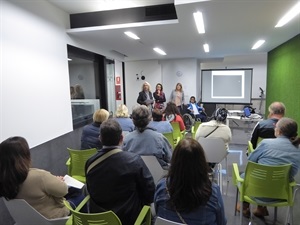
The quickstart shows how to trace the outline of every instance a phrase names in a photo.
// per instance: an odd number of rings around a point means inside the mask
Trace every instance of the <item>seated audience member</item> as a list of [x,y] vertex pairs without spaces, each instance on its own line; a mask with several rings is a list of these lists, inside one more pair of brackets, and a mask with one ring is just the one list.
[[190,99],[190,101],[187,108],[188,112],[194,117],[196,121],[197,121],[201,120],[199,121],[205,122],[207,118],[206,114],[204,112],[204,108],[201,107],[197,104],[194,96],[191,96]]
[[[69,210],[64,205],[63,201],[68,193],[68,185],[63,181],[63,177],[53,175],[49,172],[41,169],[31,168],[31,156],[29,146],[26,140],[22,137],[12,137],[3,141],[0,145],[0,197],[4,197],[8,200],[13,199],[23,199],[35,209],[44,216],[49,219],[64,217],[69,215]],[[84,197],[81,193],[81,191],[77,189],[77,193],[72,193],[72,198],[67,199],[74,208],[82,201]]]
[[93,115],[93,123],[91,124],[85,125],[82,132],[81,141],[81,149],[86,149],[95,148],[100,149],[102,148],[102,144],[100,140],[99,141],[99,136],[101,127],[101,123],[108,119],[109,117],[109,113],[107,110],[103,109],[98,109]]
[[152,121],[149,123],[148,127],[150,127],[156,130],[157,132],[162,133],[168,133],[173,132],[173,128],[169,122],[167,121],[162,121],[162,116],[163,118],[161,111],[158,109],[154,109],[152,112]]
[[136,130],[126,135],[123,144],[123,150],[126,151],[133,152],[140,155],[152,155],[156,156],[158,160],[162,167],[168,167],[168,162],[169,164],[172,154],[172,148],[168,141],[162,134],[155,131],[151,128],[147,126],[151,119],[151,111],[147,107],[143,105],[139,105],[133,109],[132,116],[133,122],[136,128]]
[[257,143],[259,138],[265,139],[270,138],[275,138],[274,134],[274,130],[275,126],[279,119],[283,118],[284,117],[285,111],[285,106],[283,103],[279,102],[274,102],[269,106],[268,110],[269,112],[268,119],[258,122],[256,126],[254,128],[252,132],[251,138],[251,142],[253,146],[254,150],[256,148],[258,143]]
[[231,129],[226,125],[227,111],[225,108],[219,108],[214,112],[212,120],[208,122],[201,123],[198,128],[195,135],[195,139],[199,142],[200,137],[215,138],[220,138],[224,140],[225,146],[228,151],[229,147],[229,143],[231,140],[232,136]]
[[[266,139],[262,140],[255,150],[249,155],[248,160],[254,162],[261,164],[272,165],[276,165],[293,164],[290,172],[290,180],[293,180],[299,169],[300,163],[300,151],[299,146],[300,142],[300,138],[297,133],[298,127],[297,123],[293,119],[282,117],[277,123],[275,127],[275,139]],[[257,217],[261,217],[269,215],[267,208],[262,206],[258,206],[256,210],[252,213]],[[249,217],[250,215],[249,207],[249,203],[244,202],[243,207],[243,212],[244,216]]]
[[157,216],[179,223],[186,224],[198,224],[221,225],[225,225],[226,221],[223,202],[220,190],[217,184],[211,182],[208,175],[208,168],[204,152],[202,147],[195,139],[187,138],[180,141],[174,150],[169,171],[166,177],[160,180],[157,185],[154,198],[154,202],[156,206]]
[[98,153],[90,158],[86,164],[86,177],[87,189],[91,197],[90,210],[92,212],[98,212],[110,210],[114,211],[124,225],[133,225],[141,210],[144,205],[149,205],[153,200],[155,186],[152,176],[140,156],[136,154],[120,150],[123,141],[122,130],[118,122],[113,119],[109,119],[102,123],[102,127],[100,131],[100,137],[103,147]]
[[115,114],[115,120],[119,123],[121,127],[123,132],[130,132],[134,130],[134,125],[132,119],[130,118],[129,117],[128,109],[126,105],[122,104],[117,108],[117,110]]
[[178,122],[180,127],[180,131],[184,131],[185,130],[185,126],[182,118],[179,111],[178,107],[172,102],[168,102],[166,107],[164,111],[164,115],[163,120],[165,120],[171,122]]

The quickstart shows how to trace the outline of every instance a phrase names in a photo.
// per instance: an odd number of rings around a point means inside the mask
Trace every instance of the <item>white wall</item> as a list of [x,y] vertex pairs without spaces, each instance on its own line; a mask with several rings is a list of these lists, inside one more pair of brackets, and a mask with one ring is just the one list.
[[64,13],[45,1],[13,1],[1,0],[1,94],[0,98],[1,102],[1,126],[0,139],[1,141],[11,136],[19,135],[24,136],[32,147],[45,142],[68,132],[72,130],[72,118],[70,100],[66,37],[65,29],[67,28],[68,20],[68,16]]

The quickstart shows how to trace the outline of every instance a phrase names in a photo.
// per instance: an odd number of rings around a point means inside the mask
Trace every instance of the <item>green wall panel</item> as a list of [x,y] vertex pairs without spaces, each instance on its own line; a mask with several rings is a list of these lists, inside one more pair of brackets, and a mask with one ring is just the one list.
[[280,101],[284,103],[286,107],[286,117],[290,117],[297,121],[298,125],[298,135],[300,135],[300,33],[298,35],[281,45],[274,49],[268,53],[267,78],[266,105],[266,110],[271,103],[275,101]]

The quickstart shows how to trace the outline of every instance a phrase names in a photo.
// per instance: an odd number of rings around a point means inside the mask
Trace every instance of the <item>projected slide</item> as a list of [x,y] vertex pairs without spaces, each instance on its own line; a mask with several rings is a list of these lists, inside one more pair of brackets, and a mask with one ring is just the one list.
[[202,95],[202,102],[211,103],[234,103],[249,104],[251,101],[252,79],[252,69],[237,69],[233,70],[202,70],[202,79],[201,85]]

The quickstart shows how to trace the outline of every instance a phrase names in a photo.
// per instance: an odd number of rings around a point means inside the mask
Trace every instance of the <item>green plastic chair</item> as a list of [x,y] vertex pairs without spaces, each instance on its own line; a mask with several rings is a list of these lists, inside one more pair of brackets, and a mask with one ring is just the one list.
[[185,136],[186,131],[185,130],[181,131],[180,132],[180,127],[179,122],[171,122],[171,124],[173,128],[173,136],[176,137],[180,137],[180,140],[182,140]]
[[254,150],[253,146],[251,141],[248,141],[248,155],[251,154]]
[[170,133],[163,133],[163,135],[167,138],[169,142],[172,147],[173,151],[174,149],[179,142],[180,141],[180,137],[179,136],[175,138],[173,132],[168,132]]
[[[260,164],[249,161],[246,167],[244,179],[240,177],[238,166],[236,163],[233,163],[233,172],[232,176],[233,180],[233,184],[237,186],[237,189],[240,195],[240,201],[241,205],[245,201],[251,204],[266,206],[275,207],[274,220],[274,224],[277,218],[277,207],[284,206],[288,206],[285,224],[289,224],[290,220],[292,225],[292,212],[291,208],[294,203],[293,192],[293,188],[297,183],[289,181],[289,176],[291,164],[274,166]],[[274,201],[263,201],[262,197],[263,198],[267,198],[274,199]],[[252,207],[250,207],[251,217],[251,225],[252,223]],[[240,213],[240,224],[242,224],[242,213]],[[236,202],[237,204],[237,197]]]
[[67,148],[67,149],[69,153],[70,157],[66,163],[66,164],[68,168],[68,175],[84,183],[86,183],[85,172],[85,165],[87,160],[97,152],[97,149],[95,148],[83,150],[76,150],[69,148]]
[[195,138],[195,136],[199,126],[200,126],[201,122],[202,121],[196,121],[191,130],[192,138],[196,139]]
[[[84,213],[80,212],[81,208],[85,205],[87,204],[90,199],[89,195],[85,197],[85,198],[78,206],[75,210],[71,207],[68,201],[64,200],[64,202],[65,206],[69,209],[71,213],[70,217],[66,223],[66,225],[122,225],[121,221],[120,220],[116,214],[112,211],[108,211],[99,213]],[[139,215],[134,224],[135,225],[151,225],[151,211],[150,206],[145,205],[142,209]]]

